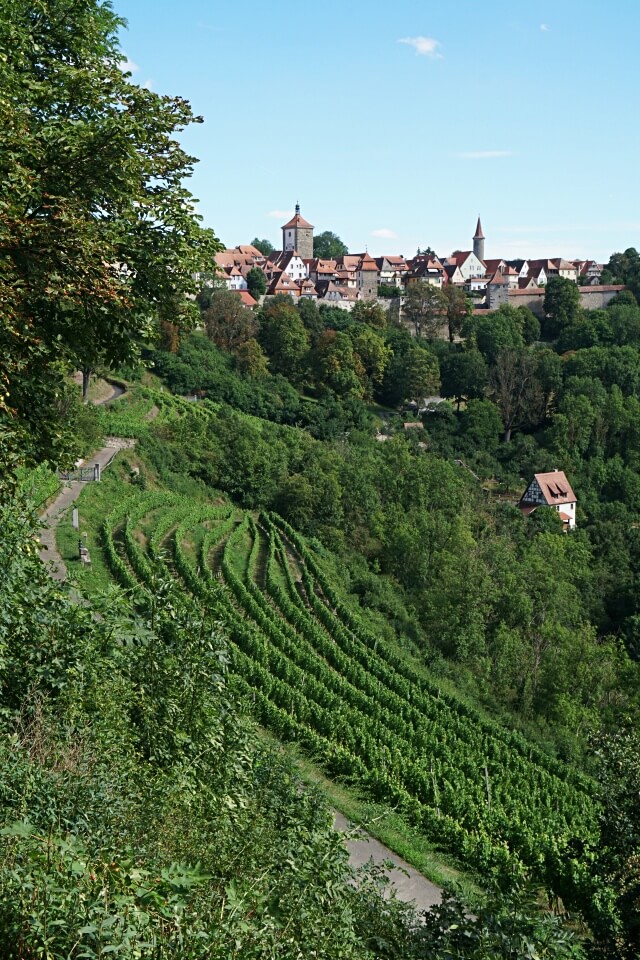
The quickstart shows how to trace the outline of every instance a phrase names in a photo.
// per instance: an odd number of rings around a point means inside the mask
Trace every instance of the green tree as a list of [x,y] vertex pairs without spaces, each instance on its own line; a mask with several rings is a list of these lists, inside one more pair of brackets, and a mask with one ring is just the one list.
[[490,373],[489,384],[489,391],[501,414],[504,427],[504,440],[507,444],[511,439],[514,430],[537,420],[543,403],[542,391],[536,376],[536,361],[532,353],[523,348],[519,349],[508,347],[499,352]]
[[580,291],[576,284],[572,281],[562,277],[551,276],[545,288],[543,333],[546,339],[555,339],[565,327],[575,324],[580,315],[581,309]]
[[414,402],[420,407],[426,397],[437,393],[440,385],[439,366],[436,356],[416,344],[412,344],[405,358],[403,385],[404,398]]
[[56,455],[53,416],[62,381],[61,359],[82,369],[86,388],[90,371],[98,364],[113,365],[133,356],[140,338],[151,333],[157,320],[187,322],[191,309],[184,295],[198,291],[193,275],[204,268],[219,245],[211,233],[200,229],[184,180],[191,174],[194,160],[181,149],[176,136],[195,119],[186,101],[159,95],[133,84],[121,68],[122,55],[116,39],[121,22],[107,5],[94,0],[43,0],[36,9],[24,0],[17,0],[0,18],[0,83],[3,93],[0,109],[2,219],[0,233],[3,258],[0,292],[4,323],[0,379],[5,384],[3,421],[13,429],[42,420],[31,434],[42,455]]
[[445,313],[448,331],[449,341],[452,343],[456,336],[461,334],[467,319],[472,313],[472,303],[466,295],[464,289],[452,284],[447,284],[442,290],[444,301]]
[[384,329],[387,325],[387,312],[381,305],[374,301],[368,301],[360,300],[355,303],[351,312],[351,316],[354,323],[362,323],[378,329]]
[[246,278],[248,291],[254,298],[257,301],[266,293],[267,285],[266,277],[263,271],[258,267],[253,267],[248,273]]
[[454,350],[443,356],[440,361],[441,391],[441,396],[455,398],[459,411],[461,400],[479,399],[484,396],[484,392],[488,381],[488,367],[482,354],[477,350]]
[[413,325],[417,337],[424,335],[427,339],[435,339],[443,327],[446,308],[445,296],[441,289],[425,281],[419,281],[407,287],[402,308],[402,314],[405,321]]
[[239,345],[235,351],[236,363],[237,369],[246,376],[256,379],[266,378],[269,374],[268,361],[258,341],[254,338],[250,338]]
[[598,794],[601,805],[600,830],[600,842],[594,873],[604,880],[608,889],[592,899],[589,920],[597,939],[595,957],[635,960],[640,954],[640,807],[638,800],[640,793],[640,738],[635,730],[621,729],[611,734],[602,734],[594,739],[594,750],[597,763]]
[[254,238],[251,243],[251,245],[260,251],[265,257],[269,257],[275,250],[275,248],[271,242],[267,239],[262,239]]
[[326,259],[336,259],[344,255],[348,254],[348,248],[336,234],[330,231],[325,231],[313,237],[313,254],[315,258]]
[[520,348],[525,344],[522,332],[522,318],[515,307],[508,305],[501,305],[498,309],[482,316],[471,317],[465,327],[465,333],[468,343],[475,344],[490,365],[494,363],[500,351],[509,348]]
[[288,295],[273,297],[263,308],[260,323],[259,340],[269,359],[272,372],[281,374],[296,383],[300,381],[304,373],[305,362],[309,346],[309,335],[295,306]]
[[371,399],[373,392],[383,381],[384,375],[392,356],[392,350],[375,330],[368,326],[360,323],[351,334],[354,351],[360,360],[362,367],[366,398]]
[[238,292],[220,289],[212,292],[208,309],[204,313],[203,318],[208,336],[217,346],[226,351],[233,352],[242,344],[253,337],[256,331],[257,325],[256,317],[252,310],[244,306]]
[[363,398],[365,391],[365,372],[361,361],[354,349],[354,345],[348,333],[326,330],[318,339],[311,358],[317,386],[321,389],[330,389],[339,397],[352,397]]

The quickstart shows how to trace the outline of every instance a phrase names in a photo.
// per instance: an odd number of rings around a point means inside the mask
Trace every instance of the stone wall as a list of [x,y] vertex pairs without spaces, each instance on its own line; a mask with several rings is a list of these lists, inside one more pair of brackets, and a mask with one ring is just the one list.
[[[613,298],[626,287],[620,285],[607,285],[605,286],[591,286],[579,287],[581,304],[584,309],[592,310],[606,307]],[[524,306],[531,310],[536,316],[540,317],[544,316],[544,303],[545,287],[535,289],[519,290],[510,290],[508,296],[509,304],[516,307]]]

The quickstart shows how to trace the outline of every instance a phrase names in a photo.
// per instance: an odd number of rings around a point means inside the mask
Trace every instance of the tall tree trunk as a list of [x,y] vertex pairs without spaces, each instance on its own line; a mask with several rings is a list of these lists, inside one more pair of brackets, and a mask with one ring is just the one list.
[[89,395],[88,397],[91,369],[83,368],[82,371],[82,401],[84,405],[88,404],[89,400]]

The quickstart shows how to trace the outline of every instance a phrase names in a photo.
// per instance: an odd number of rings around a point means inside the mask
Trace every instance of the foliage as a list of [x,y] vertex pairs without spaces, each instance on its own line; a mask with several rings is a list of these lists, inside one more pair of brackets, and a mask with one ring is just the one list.
[[314,236],[313,241],[313,254],[314,258],[327,259],[336,259],[344,255],[348,254],[348,248],[336,234],[330,231],[325,231]]
[[249,293],[258,301],[266,292],[267,288],[267,281],[264,272],[258,267],[253,267],[248,273],[246,279]]
[[212,291],[208,308],[204,311],[203,316],[207,335],[220,349],[234,352],[243,344],[253,337],[257,328],[257,323],[253,312],[243,304],[241,299],[235,291],[221,289]]
[[407,286],[402,306],[402,315],[406,322],[413,325],[416,337],[424,336],[428,339],[435,339],[438,335],[443,324],[447,303],[443,292],[440,288],[425,281],[418,281]]
[[91,0],[79,4],[66,0],[46,0],[35,15],[31,4],[18,0],[0,21],[0,45],[6,54],[0,66],[2,88],[3,188],[2,246],[4,253],[1,292],[4,319],[2,348],[3,418],[6,427],[28,430],[29,443],[22,442],[26,454],[60,459],[68,442],[61,427],[56,401],[63,397],[62,360],[83,370],[86,382],[97,363],[116,364],[134,355],[138,339],[150,333],[154,318],[177,320],[187,313],[185,293],[195,291],[192,275],[218,245],[213,235],[200,229],[183,182],[190,175],[194,161],[180,147],[175,137],[195,119],[186,101],[157,95],[132,83],[122,69],[116,34],[121,22],[107,5]]
[[576,936],[567,930],[561,917],[551,913],[540,915],[534,891],[516,889],[507,893],[494,891],[490,900],[479,908],[474,907],[474,916],[470,918],[465,903],[452,891],[445,891],[443,902],[425,914],[424,926],[418,931],[416,956],[438,960],[461,958],[468,960],[494,960],[530,957],[542,960],[584,960],[585,954]]
[[254,238],[250,244],[260,251],[265,257],[269,257],[273,253],[275,252],[275,248],[271,242],[266,239],[262,239]]
[[309,337],[297,310],[288,295],[280,295],[269,301],[262,309],[260,318],[259,341],[269,359],[272,371],[286,376],[295,383],[299,383],[304,375],[304,367],[309,344]]
[[581,310],[580,293],[576,283],[563,277],[553,276],[548,279],[545,289],[543,333],[547,339],[555,339],[565,327],[570,326],[578,321]]

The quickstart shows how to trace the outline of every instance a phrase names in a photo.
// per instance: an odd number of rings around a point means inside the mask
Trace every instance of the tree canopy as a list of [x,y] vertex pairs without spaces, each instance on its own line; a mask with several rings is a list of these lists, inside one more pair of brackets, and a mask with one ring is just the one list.
[[0,85],[4,95],[0,104],[0,139],[2,160],[0,242],[1,249],[0,298],[3,320],[0,378],[3,387],[0,411],[5,430],[30,437],[29,456],[59,459],[64,452],[63,430],[55,413],[63,388],[64,363],[86,373],[99,363],[109,365],[130,358],[140,337],[149,336],[158,320],[186,321],[190,308],[184,294],[195,293],[193,276],[219,247],[211,232],[202,230],[193,209],[193,198],[184,185],[196,162],[180,147],[177,137],[188,124],[199,121],[184,99],[159,95],[134,84],[124,71],[116,33],[123,22],[100,0],[44,0],[36,5],[16,0],[0,19]]
[[325,259],[335,259],[348,253],[348,249],[338,235],[330,231],[325,231],[313,237],[313,251],[314,257]]

